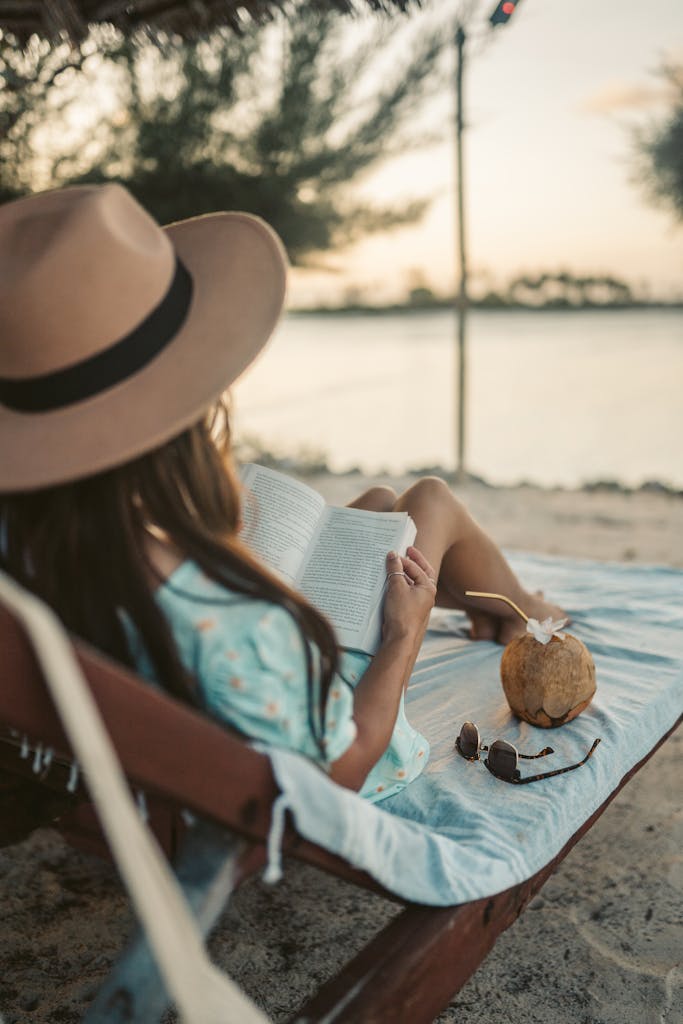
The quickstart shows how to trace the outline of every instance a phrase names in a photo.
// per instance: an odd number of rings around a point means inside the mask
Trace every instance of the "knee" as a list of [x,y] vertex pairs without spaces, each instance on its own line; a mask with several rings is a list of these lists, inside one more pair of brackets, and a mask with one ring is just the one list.
[[353,503],[353,507],[358,507],[367,510],[381,512],[387,512],[392,511],[399,495],[390,486],[379,485],[369,489],[365,492]]
[[398,496],[394,489],[388,486],[381,485],[369,489],[366,493],[365,497],[368,503],[368,507],[381,512],[387,512],[392,510],[397,500]]
[[452,505],[458,503],[448,484],[441,477],[427,476],[421,478],[406,491],[404,497],[410,497],[420,501],[435,505]]

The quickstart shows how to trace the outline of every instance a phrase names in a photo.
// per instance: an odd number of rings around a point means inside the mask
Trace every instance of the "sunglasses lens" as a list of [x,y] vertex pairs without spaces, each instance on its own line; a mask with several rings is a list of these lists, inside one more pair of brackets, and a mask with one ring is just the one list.
[[478,753],[480,745],[480,739],[477,727],[473,723],[467,722],[462,726],[459,737],[460,750],[465,757],[476,757]]
[[488,758],[489,765],[493,773],[504,778],[513,778],[517,769],[518,760],[516,748],[505,741],[497,740],[491,744],[489,751]]

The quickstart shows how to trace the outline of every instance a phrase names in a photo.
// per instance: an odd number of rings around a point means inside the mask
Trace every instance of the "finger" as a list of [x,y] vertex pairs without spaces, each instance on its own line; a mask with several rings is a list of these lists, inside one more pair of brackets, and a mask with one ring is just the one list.
[[403,580],[405,582],[406,578],[404,574],[404,560],[395,552],[392,551],[387,554],[386,560],[387,584],[390,584],[395,581],[399,581]]
[[408,556],[403,559],[404,572],[409,579],[413,584],[427,585],[428,584],[434,585],[434,583],[420,565]]
[[436,581],[414,560],[408,557],[404,561],[404,569],[412,581],[417,584],[436,588]]
[[420,550],[414,546],[410,546],[407,553],[425,572],[428,577],[434,582],[436,582],[438,573],[434,569],[431,564]]

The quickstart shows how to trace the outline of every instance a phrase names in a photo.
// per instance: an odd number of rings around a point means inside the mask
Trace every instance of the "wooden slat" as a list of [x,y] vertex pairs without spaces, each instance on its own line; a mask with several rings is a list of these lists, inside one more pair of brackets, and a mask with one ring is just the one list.
[[[267,757],[252,750],[248,745],[205,716],[140,682],[134,675],[81,644],[75,648],[126,774],[137,786],[230,827],[243,836],[257,840],[267,837],[271,804],[278,792]],[[0,635],[2,639],[2,659],[0,663],[0,721],[43,741],[62,754],[70,755],[69,745],[53,705],[49,700],[36,659],[24,634],[4,608],[0,612]]]

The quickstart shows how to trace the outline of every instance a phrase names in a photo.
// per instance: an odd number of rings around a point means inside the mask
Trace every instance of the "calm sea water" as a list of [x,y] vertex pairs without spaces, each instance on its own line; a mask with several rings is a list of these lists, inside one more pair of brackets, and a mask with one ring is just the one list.
[[[575,486],[588,481],[611,479],[633,486],[654,479],[683,488],[683,313],[679,310],[630,310],[610,312],[472,312],[468,329],[467,416],[467,469],[499,484],[524,480],[547,485]],[[288,316],[264,354],[234,390],[236,435],[255,438],[279,454],[323,453],[335,471],[357,466],[368,472],[455,464],[456,370],[453,315],[444,311],[372,317]]]

